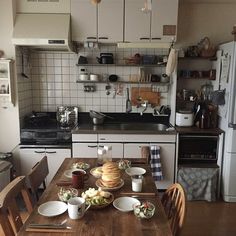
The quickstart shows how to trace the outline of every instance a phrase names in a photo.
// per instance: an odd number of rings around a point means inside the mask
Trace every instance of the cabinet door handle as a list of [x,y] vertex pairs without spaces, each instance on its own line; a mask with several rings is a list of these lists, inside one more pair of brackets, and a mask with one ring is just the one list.
[[150,39],[154,40],[161,40],[161,38],[159,37],[154,37]]
[[98,39],[96,37],[92,36],[88,36],[87,39]]
[[54,154],[58,152],[55,151],[46,151],[47,154]]
[[140,40],[150,40],[150,38],[148,37],[141,37]]
[[100,39],[104,39],[108,40],[110,38],[102,36],[98,38]]
[[100,138],[100,140],[107,140],[104,138]]
[[104,145],[99,145],[98,147],[104,148]]
[[45,153],[47,152],[43,151],[34,151],[34,153],[40,154]]
[[97,145],[88,145],[89,148],[97,148]]

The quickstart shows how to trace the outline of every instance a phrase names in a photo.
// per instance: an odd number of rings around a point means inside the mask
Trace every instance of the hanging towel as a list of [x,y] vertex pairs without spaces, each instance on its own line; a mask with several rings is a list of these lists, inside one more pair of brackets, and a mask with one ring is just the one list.
[[157,183],[157,182],[163,179],[161,164],[160,151],[160,147],[155,145],[151,145],[150,148],[150,154],[151,158],[150,162],[152,175],[155,182],[156,185]]
[[166,67],[166,73],[169,77],[172,74],[176,67],[177,61],[177,50],[173,48],[171,48],[168,58],[167,64]]

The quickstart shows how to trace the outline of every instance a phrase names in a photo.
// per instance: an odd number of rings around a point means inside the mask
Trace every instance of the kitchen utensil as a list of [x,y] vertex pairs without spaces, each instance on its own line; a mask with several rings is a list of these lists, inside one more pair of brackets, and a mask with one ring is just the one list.
[[108,78],[109,81],[112,82],[116,82],[118,80],[118,76],[114,74],[111,74]]
[[22,70],[21,74],[23,77],[28,79],[29,78],[25,73],[25,69],[24,71],[25,66],[24,59],[24,55],[22,52],[22,58],[21,56],[22,61],[21,59],[22,66]]
[[90,74],[90,80],[93,81],[98,81],[99,79],[98,75],[96,74]]
[[129,167],[131,168],[127,168],[125,171],[127,174],[131,176],[136,175],[144,175],[146,172],[146,170],[140,167]]
[[126,106],[126,113],[130,113],[132,110],[132,106],[131,102],[129,98],[129,88],[127,88],[127,93]]
[[67,209],[67,204],[63,202],[59,201],[49,201],[45,203],[44,203],[39,206],[38,211],[39,214],[47,217],[51,217],[63,214]]
[[176,113],[176,125],[179,126],[188,127],[193,126],[194,120],[194,115],[192,111],[180,111]]
[[73,125],[77,125],[78,119],[78,107],[64,106],[61,106],[57,107],[57,121],[59,122],[60,126],[65,127],[71,126]]
[[78,62],[78,64],[87,64],[88,62],[87,58],[83,56],[80,56]]
[[100,53],[100,57],[97,57],[97,60],[99,64],[113,64],[114,62],[113,58],[113,54],[111,53]]
[[68,202],[68,212],[70,219],[74,219],[73,220],[82,218],[87,210],[89,209],[91,205],[88,205],[86,208],[85,199],[81,197],[73,197],[75,198],[71,198]]
[[137,203],[141,204],[139,200],[135,198],[131,197],[120,197],[116,199],[113,202],[113,206],[120,211],[124,212],[128,212],[133,210],[133,205],[135,204],[139,204]]

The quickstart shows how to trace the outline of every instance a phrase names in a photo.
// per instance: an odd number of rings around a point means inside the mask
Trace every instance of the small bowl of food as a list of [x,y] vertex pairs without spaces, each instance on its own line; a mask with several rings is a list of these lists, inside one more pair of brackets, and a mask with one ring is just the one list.
[[155,207],[151,202],[145,201],[147,202],[144,202],[140,204],[138,203],[133,205],[134,213],[135,216],[142,219],[148,219],[150,218],[154,215],[155,211]]
[[118,160],[118,165],[119,169],[124,170],[130,167],[131,167],[131,162],[128,160],[120,160],[119,162]]
[[81,162],[77,162],[72,164],[72,169],[81,169],[86,170],[90,168],[90,165],[87,163]]
[[78,195],[78,190],[73,188],[60,188],[59,192],[58,193],[58,199],[59,197],[60,201],[67,202],[70,198],[75,197],[79,196]]

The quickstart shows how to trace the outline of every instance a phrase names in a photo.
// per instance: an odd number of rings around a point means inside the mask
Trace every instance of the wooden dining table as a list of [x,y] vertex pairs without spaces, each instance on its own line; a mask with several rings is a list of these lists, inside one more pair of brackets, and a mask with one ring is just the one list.
[[[121,176],[124,181],[124,185],[119,189],[112,192],[115,199],[124,196],[132,196],[136,198],[140,201],[149,201],[155,205],[155,212],[153,217],[149,219],[141,219],[136,217],[132,211],[128,212],[121,212],[114,207],[112,203],[104,208],[100,209],[89,209],[81,219],[75,220],[70,219],[67,211],[60,215],[52,217],[41,216],[38,212],[38,207],[42,204],[49,201],[58,201],[58,192],[63,184],[64,183],[67,185],[72,180],[64,175],[65,171],[72,168],[73,163],[80,162],[88,163],[90,167],[87,171],[89,177],[85,184],[84,189],[79,189],[79,195],[89,188],[97,188],[96,183],[97,178],[90,174],[90,169],[91,169],[97,166],[97,158],[65,158],[65,159],[51,182],[43,193],[33,211],[28,218],[18,234],[20,236],[43,235],[55,236],[59,235],[94,236],[128,236],[132,235],[139,236],[167,236],[172,235],[169,223],[166,216],[157,192],[155,184],[152,177],[150,168],[148,164],[144,163],[138,159],[131,159],[131,165],[144,168],[146,171],[143,178],[143,183],[142,192],[138,193],[132,191],[131,184],[131,177],[123,170]],[[59,223],[66,219],[66,225],[72,228],[70,229],[34,229],[29,227],[30,223],[44,224]]]

